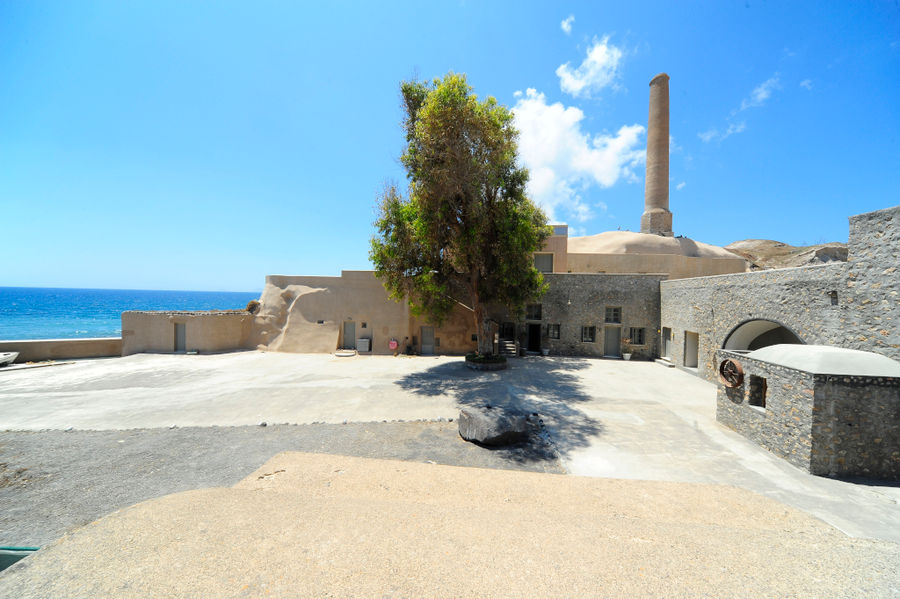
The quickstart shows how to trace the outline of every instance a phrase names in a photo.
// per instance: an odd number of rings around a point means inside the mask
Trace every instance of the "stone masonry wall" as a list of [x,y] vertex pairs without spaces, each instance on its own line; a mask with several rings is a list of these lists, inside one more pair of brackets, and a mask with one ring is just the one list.
[[847,333],[843,344],[849,348],[872,351],[900,360],[900,206],[850,217],[849,256],[849,266],[845,283],[846,299],[842,306],[842,323]]
[[[812,451],[811,430],[813,419],[814,391],[814,378],[812,374],[749,358],[743,355],[725,350],[715,352],[715,365],[727,358],[736,359],[744,368],[744,382],[740,387],[729,388],[720,382],[717,393],[716,420],[794,465],[809,471]],[[751,374],[765,378],[767,382],[766,407],[762,408],[749,405],[748,394]]]
[[[645,344],[634,348],[633,359],[651,359],[659,354],[659,285],[666,275],[584,274],[544,274],[550,288],[542,300],[542,347],[548,347],[552,355],[575,355],[604,356],[605,329],[609,327],[621,328],[621,337],[626,337],[631,327],[645,329]],[[621,323],[605,323],[606,307],[621,307]],[[595,339],[594,343],[581,341],[582,326],[595,326]],[[548,325],[560,324],[560,339],[548,338]]]
[[698,374],[710,381],[716,381],[715,351],[721,347],[730,332],[744,322],[757,319],[774,321],[791,329],[807,344],[841,345],[845,334],[841,330],[840,306],[832,305],[830,292],[843,287],[847,263],[825,265],[666,281],[661,282],[661,326],[672,328],[672,362],[679,366],[684,364],[684,339],[686,331],[699,333]]
[[815,375],[815,404],[813,409],[811,471],[815,474],[837,476],[852,476],[857,475],[900,480],[900,378],[832,376]]
[[729,333],[742,323],[757,319],[774,321],[794,331],[804,343],[831,345],[876,352],[900,361],[900,213],[900,206],[850,217],[849,262],[844,263],[667,281],[661,283],[661,326],[673,329],[672,360],[676,365],[684,365],[684,331],[700,333],[698,374],[709,380],[715,380],[714,350],[722,347]]

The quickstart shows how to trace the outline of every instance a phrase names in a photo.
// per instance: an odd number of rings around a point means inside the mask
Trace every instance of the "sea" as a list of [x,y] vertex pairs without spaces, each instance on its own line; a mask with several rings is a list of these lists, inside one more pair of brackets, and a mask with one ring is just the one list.
[[0,287],[0,340],[89,338],[96,337],[117,337],[121,335],[121,312],[131,310],[207,310],[244,309],[250,300],[259,298],[261,292],[220,292],[55,288]]

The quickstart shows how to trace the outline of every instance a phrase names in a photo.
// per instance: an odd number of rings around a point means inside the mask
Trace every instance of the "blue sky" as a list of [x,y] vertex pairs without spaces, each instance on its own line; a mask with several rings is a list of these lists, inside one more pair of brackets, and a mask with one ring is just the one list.
[[670,204],[676,233],[720,246],[744,238],[769,238],[795,244],[847,239],[847,216],[900,203],[900,8],[896,2],[582,2],[578,3],[496,2],[389,3],[0,2],[0,241],[0,285],[254,291],[261,288],[266,274],[338,274],[341,269],[366,269],[377,192],[386,180],[404,181],[398,83],[403,79],[440,77],[449,71],[465,72],[478,95],[491,95],[515,110],[521,133],[521,158],[533,173],[531,194],[558,221],[585,235],[618,228],[638,230],[643,204],[644,152],[649,80],[660,71],[670,74],[671,116]]

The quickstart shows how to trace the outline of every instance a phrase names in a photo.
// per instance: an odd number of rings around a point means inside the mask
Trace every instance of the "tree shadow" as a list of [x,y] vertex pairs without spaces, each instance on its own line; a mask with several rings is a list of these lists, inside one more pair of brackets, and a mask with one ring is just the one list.
[[602,423],[579,410],[577,406],[594,398],[575,373],[590,366],[590,360],[581,358],[546,357],[528,357],[511,359],[507,370],[496,372],[482,372],[469,370],[462,360],[444,363],[403,377],[396,384],[406,391],[429,397],[451,395],[460,407],[482,407],[488,405],[517,410],[531,415],[532,431],[529,442],[509,457],[515,462],[532,462],[567,457],[573,450],[589,446],[591,439],[604,432]]

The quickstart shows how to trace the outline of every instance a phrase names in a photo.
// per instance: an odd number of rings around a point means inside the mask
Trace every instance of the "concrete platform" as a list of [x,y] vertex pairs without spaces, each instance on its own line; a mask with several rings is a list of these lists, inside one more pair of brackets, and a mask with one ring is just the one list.
[[331,356],[244,352],[209,356],[141,355],[105,360],[88,360],[60,367],[0,374],[0,429],[114,429],[179,426],[231,426],[271,422],[373,422],[457,417],[459,407],[489,402],[540,413],[562,465],[572,474],[609,478],[736,485],[808,512],[852,536],[900,541],[900,490],[896,486],[832,480],[808,475],[715,422],[715,386],[682,371],[647,362],[548,357],[515,359],[508,371],[480,374],[464,368],[461,357],[378,357],[335,358]]

